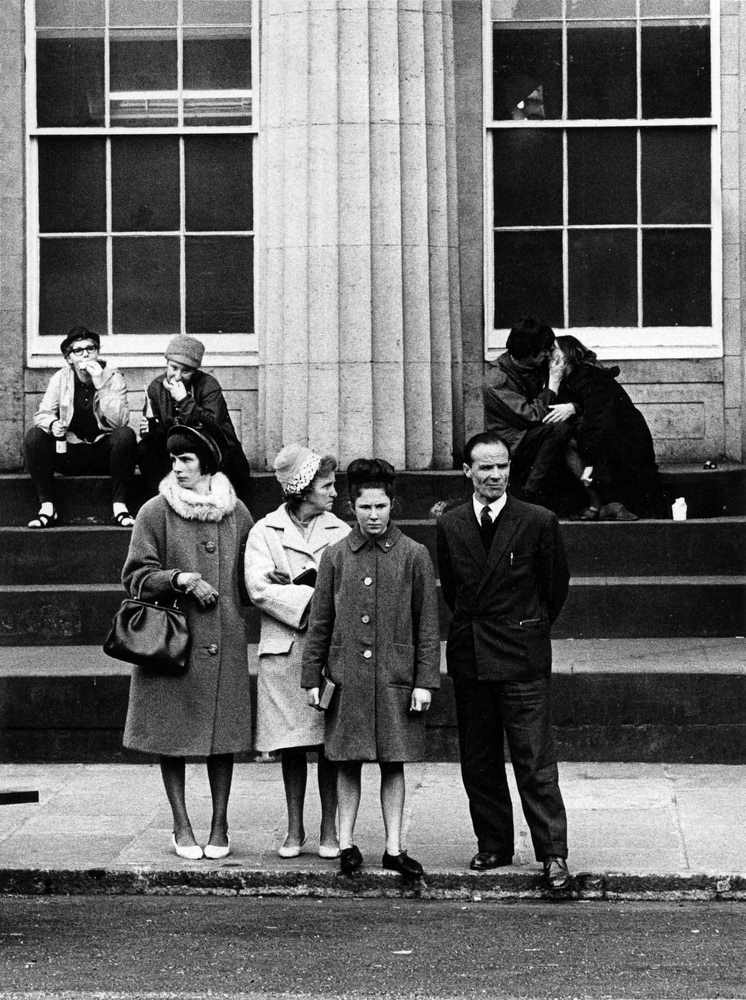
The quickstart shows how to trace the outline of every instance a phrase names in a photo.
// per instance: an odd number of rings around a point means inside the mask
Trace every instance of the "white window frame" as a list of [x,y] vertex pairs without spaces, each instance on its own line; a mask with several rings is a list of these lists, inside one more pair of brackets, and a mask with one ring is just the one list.
[[[257,135],[259,118],[259,0],[246,0],[251,9],[252,90],[203,90],[183,89],[181,72],[183,32],[203,25],[183,26],[183,0],[178,0],[177,46],[179,67],[177,90],[159,91],[113,92],[109,90],[109,47],[105,44],[105,125],[93,127],[38,127],[36,122],[36,25],[34,0],[26,0],[26,202],[26,291],[27,367],[44,368],[59,365],[58,339],[39,335],[39,304],[40,264],[38,139],[52,137],[104,138],[106,146],[106,231],[79,234],[87,238],[106,239],[107,299],[107,331],[97,330],[101,337],[101,352],[123,367],[160,365],[167,344],[174,332],[186,333],[186,304],[184,189],[184,138],[191,135]],[[113,304],[113,275],[112,242],[115,237],[128,235],[178,237],[180,242],[180,330],[162,334],[112,334]],[[111,136],[176,136],[179,140],[180,176],[179,180],[180,230],[172,232],[113,232],[111,217]],[[253,124],[227,126],[178,124],[153,128],[109,126],[111,99],[164,100],[177,103],[181,123],[186,103],[191,99],[216,95],[220,97],[251,97]],[[205,345],[211,367],[258,365],[258,347],[256,295],[257,191],[257,142],[254,137],[252,163],[253,230],[242,230],[190,232],[190,236],[252,236],[254,243],[253,264],[254,332],[243,334],[197,334]],[[105,32],[109,31],[107,2]]]
[[[582,327],[556,328],[556,332],[572,334],[603,358],[625,360],[706,358],[723,357],[722,278],[722,228],[720,34],[719,0],[710,0],[711,60],[711,118],[642,119],[639,82],[637,86],[637,117],[633,119],[582,119],[503,121],[493,119],[492,0],[483,0],[483,61],[484,141],[483,145],[484,193],[484,274],[485,360],[493,360],[504,350],[509,329],[494,329],[494,219],[493,134],[501,129],[557,128],[563,131],[563,225],[555,227],[515,227],[524,230],[545,231],[550,228],[561,229],[563,234],[563,279],[564,315],[568,316],[568,229],[632,229],[641,234],[639,176],[640,143],[638,138],[638,176],[637,223],[632,225],[567,226],[567,203],[566,136],[569,129],[611,127],[637,128],[638,135],[643,129],[670,126],[709,126],[711,130],[711,224],[664,225],[656,228],[711,229],[711,292],[712,326],[642,327]],[[642,260],[638,247],[638,315],[642,315]],[[563,101],[567,91],[567,58],[562,59]],[[637,61],[639,81],[640,52],[640,32],[637,32]],[[644,18],[644,20],[680,20],[677,16]],[[532,18],[532,24],[543,20],[556,23],[557,17]],[[568,0],[562,0],[563,18]],[[640,0],[636,0],[636,9],[639,20]],[[657,227],[646,224],[645,230]]]

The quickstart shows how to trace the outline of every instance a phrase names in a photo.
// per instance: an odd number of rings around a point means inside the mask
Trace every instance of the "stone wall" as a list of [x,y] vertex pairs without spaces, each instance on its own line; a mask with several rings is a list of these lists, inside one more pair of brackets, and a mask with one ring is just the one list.
[[21,461],[24,409],[25,316],[24,285],[25,264],[24,115],[24,89],[23,14],[21,0],[5,0],[0,6],[0,78],[2,85],[0,104],[0,339],[4,360],[0,368],[0,469],[17,468]]

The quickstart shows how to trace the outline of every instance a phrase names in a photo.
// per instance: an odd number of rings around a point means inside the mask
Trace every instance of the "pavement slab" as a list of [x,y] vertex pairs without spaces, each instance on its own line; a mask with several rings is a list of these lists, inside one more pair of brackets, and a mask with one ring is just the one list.
[[[507,772],[513,797],[516,840],[513,864],[490,873],[472,873],[467,866],[476,849],[458,763],[427,763],[406,765],[405,847],[424,864],[427,874],[424,885],[409,888],[379,866],[384,840],[379,798],[379,767],[366,764],[355,838],[366,860],[362,876],[352,880],[339,875],[336,862],[317,857],[319,813],[315,766],[310,764],[306,815],[307,845],[297,859],[282,860],[275,853],[285,834],[285,805],[279,763],[236,764],[230,807],[232,854],[222,862],[183,862],[170,851],[171,819],[157,764],[114,764],[0,765],[0,789],[38,788],[39,802],[0,807],[0,892],[198,892],[307,895],[433,895],[439,898],[540,898],[540,864],[535,860],[510,767]],[[684,899],[746,899],[746,861],[743,850],[743,830],[746,823],[746,766],[582,762],[560,764],[560,781],[568,813],[571,867],[576,874],[573,898]],[[210,798],[205,766],[197,762],[187,766],[187,799],[198,839],[205,839],[209,830]]]

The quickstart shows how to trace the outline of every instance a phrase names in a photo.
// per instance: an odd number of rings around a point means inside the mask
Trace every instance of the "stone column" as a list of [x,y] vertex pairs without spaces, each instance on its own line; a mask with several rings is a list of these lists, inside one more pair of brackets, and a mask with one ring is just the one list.
[[450,468],[454,435],[461,426],[460,343],[451,0],[263,0],[261,23],[261,86],[257,242],[258,329],[260,336],[260,434],[268,463],[283,444],[295,439],[337,455],[344,466],[354,456],[377,454],[406,469]]

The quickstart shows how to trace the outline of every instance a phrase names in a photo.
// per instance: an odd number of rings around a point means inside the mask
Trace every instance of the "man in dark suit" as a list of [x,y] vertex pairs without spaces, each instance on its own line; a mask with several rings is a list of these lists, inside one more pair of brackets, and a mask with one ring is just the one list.
[[512,807],[504,766],[503,733],[507,736],[515,777],[537,860],[542,861],[546,885],[554,891],[568,888],[566,813],[560,791],[550,716],[551,628],[568,594],[569,575],[557,518],[551,511],[506,495],[510,466],[510,449],[496,432],[486,431],[471,438],[464,450],[464,472],[474,488],[470,501],[443,514],[438,523],[438,556],[441,585],[445,601],[453,613],[447,647],[448,672],[453,679],[458,721],[462,774],[479,849],[470,866],[479,871],[510,865],[514,851]]

